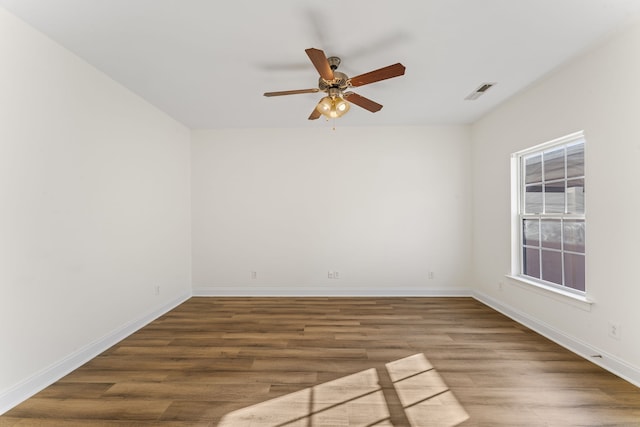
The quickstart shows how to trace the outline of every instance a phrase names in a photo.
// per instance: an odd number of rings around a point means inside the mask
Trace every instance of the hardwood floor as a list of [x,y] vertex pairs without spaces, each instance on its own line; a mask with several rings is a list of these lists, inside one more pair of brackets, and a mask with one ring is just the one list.
[[1,417],[0,426],[217,426],[224,427],[267,426],[271,427],[320,426],[640,426],[640,389],[577,356],[476,301],[470,298],[192,298]]

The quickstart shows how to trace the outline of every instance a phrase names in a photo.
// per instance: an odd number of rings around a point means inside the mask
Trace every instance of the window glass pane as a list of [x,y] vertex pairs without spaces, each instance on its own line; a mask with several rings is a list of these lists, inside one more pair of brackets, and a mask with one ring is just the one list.
[[525,198],[525,213],[543,213],[542,192],[542,185],[530,185],[526,187]]
[[539,246],[539,219],[525,219],[523,222],[523,244],[530,246]]
[[540,279],[540,266],[539,249],[531,248],[524,248],[523,257],[523,274],[532,277]]
[[585,291],[585,256],[581,255],[565,253],[564,256],[565,280],[565,286],[581,291]]
[[517,167],[519,187],[518,196],[518,224],[521,235],[517,270],[517,274],[553,284],[585,293],[585,175],[585,143],[582,133],[579,132],[515,154],[518,158]]
[[567,200],[567,213],[573,213],[582,214],[585,212],[584,203],[584,179],[575,179],[567,181],[567,192],[566,196]]
[[543,247],[557,249],[561,249],[561,220],[551,219],[545,219],[541,221],[541,238]]
[[584,220],[565,220],[563,223],[564,250],[567,251],[585,253],[585,224]]
[[584,176],[584,143],[581,143],[573,145],[567,147],[567,178]]
[[562,252],[542,250],[541,257],[541,274],[543,280],[562,285]]
[[557,182],[545,184],[544,191],[545,209],[545,213],[565,213],[565,183],[566,182],[562,181]]
[[541,154],[540,154],[525,158],[525,183],[528,184],[533,183],[542,182],[542,171],[541,164],[542,158]]
[[558,149],[554,149],[550,151],[544,152],[544,182],[548,181],[560,179],[565,179],[565,154],[564,147]]

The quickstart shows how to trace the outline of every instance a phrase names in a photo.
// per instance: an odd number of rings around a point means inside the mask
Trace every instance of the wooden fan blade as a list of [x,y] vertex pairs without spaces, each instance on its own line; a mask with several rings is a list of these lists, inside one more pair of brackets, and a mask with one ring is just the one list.
[[353,77],[350,80],[351,86],[357,87],[379,81],[399,76],[404,75],[405,71],[405,67],[400,63],[396,63],[396,64],[385,67],[363,74]]
[[296,94],[313,93],[319,92],[319,88],[313,88],[311,89],[292,90],[286,91],[268,92],[264,93],[264,96],[269,97],[277,96],[290,95]]
[[324,51],[314,48],[310,48],[305,50],[305,51],[316,69],[324,80],[334,80],[334,75],[333,71],[330,66],[327,58]]
[[314,120],[318,119],[321,115],[321,114],[315,107],[314,109],[308,118],[308,120]]
[[380,110],[383,106],[367,98],[357,94],[353,92],[348,92],[344,94],[346,100],[363,108],[369,111],[374,113]]

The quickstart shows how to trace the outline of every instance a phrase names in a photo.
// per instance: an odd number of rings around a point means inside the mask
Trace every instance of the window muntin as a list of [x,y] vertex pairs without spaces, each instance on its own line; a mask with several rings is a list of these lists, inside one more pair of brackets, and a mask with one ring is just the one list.
[[581,293],[586,292],[585,279],[585,214],[584,191],[585,187],[584,170],[584,136],[579,133],[522,153],[517,154],[519,173],[518,195],[519,247],[519,264],[517,274],[542,283]]

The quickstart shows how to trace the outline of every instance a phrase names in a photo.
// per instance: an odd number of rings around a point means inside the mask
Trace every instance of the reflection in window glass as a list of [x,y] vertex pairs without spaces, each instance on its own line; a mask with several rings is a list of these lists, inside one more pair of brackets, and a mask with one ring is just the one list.
[[541,241],[543,247],[557,249],[561,249],[562,231],[561,225],[561,221],[553,219],[551,220],[542,220],[540,225],[541,233]]
[[539,233],[540,229],[539,224],[539,219],[530,220],[526,219],[524,222],[524,227],[523,244],[529,246],[539,246]]
[[532,156],[525,159],[525,183],[528,184],[534,183],[538,183],[542,182],[542,154],[537,154],[539,155]]
[[584,203],[584,179],[572,179],[567,181],[567,192],[566,196],[567,202],[567,213],[572,214],[583,214],[585,210]]
[[564,282],[566,286],[579,291],[585,291],[585,256],[576,254],[564,253],[564,271],[565,273]]
[[528,276],[536,278],[540,278],[540,253],[539,249],[531,248],[524,248],[523,261],[523,273]]
[[545,204],[544,211],[546,213],[565,213],[565,181],[556,181],[558,182],[549,183],[545,184],[544,189],[544,200]]
[[571,145],[567,147],[567,178],[578,177],[584,176],[584,143],[579,144]]
[[564,250],[567,251],[583,253],[585,252],[585,224],[583,220],[565,220],[563,224],[563,230]]
[[562,253],[558,251],[541,250],[541,278],[546,281],[554,283],[562,283],[563,279],[562,271]]
[[543,213],[542,185],[530,185],[526,187],[525,200],[525,213]]
[[544,152],[543,156],[544,158],[544,180],[545,182],[559,179],[563,179],[565,176],[565,153],[564,147]]

